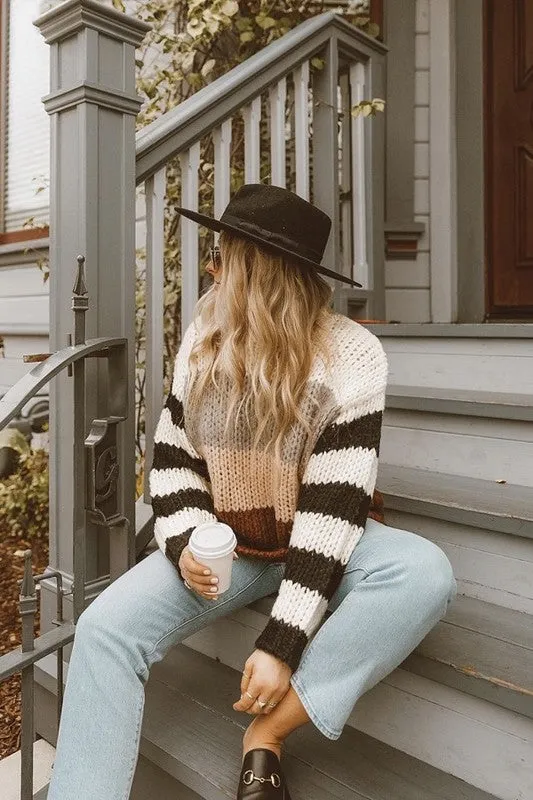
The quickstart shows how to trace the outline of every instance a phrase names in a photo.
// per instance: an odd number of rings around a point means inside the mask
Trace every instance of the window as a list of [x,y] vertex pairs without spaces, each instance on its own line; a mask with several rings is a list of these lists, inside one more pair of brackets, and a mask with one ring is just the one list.
[[[33,22],[40,14],[40,0],[0,0],[2,4],[2,74],[2,107],[0,139],[2,154],[0,163],[2,171],[2,204],[0,242],[23,240],[40,237],[48,231],[42,227],[48,223],[49,205],[49,118],[40,99],[49,92],[49,48]],[[25,225],[30,218],[33,222],[32,226]]]

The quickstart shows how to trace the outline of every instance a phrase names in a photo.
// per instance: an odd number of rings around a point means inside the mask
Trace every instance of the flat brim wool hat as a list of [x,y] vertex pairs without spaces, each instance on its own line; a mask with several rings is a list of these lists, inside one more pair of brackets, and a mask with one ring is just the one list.
[[312,268],[329,277],[358,287],[363,285],[348,277],[324,266],[321,262],[331,229],[332,219],[321,210],[296,194],[284,188],[266,184],[245,184],[237,190],[219,219],[180,206],[175,211],[209,229],[219,232],[225,230]]

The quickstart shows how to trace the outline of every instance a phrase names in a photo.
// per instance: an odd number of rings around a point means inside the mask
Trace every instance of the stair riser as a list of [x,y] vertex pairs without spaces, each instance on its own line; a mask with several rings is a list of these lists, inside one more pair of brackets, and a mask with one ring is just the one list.
[[442,387],[449,390],[460,389],[523,394],[533,393],[533,348],[531,339],[514,339],[500,340],[496,339],[424,338],[406,338],[381,336],[381,340],[388,355],[390,383],[412,386]]
[[385,412],[380,459],[388,464],[492,481],[504,480],[508,483],[533,487],[533,426],[527,422],[484,419],[470,417],[397,410],[389,410]]
[[518,611],[533,614],[533,583],[530,578],[533,573],[533,539],[512,536],[444,521],[401,511],[386,509],[386,520],[388,525],[417,533],[437,543],[447,554],[453,567],[460,593]]
[[[361,698],[352,712],[348,724],[505,800],[533,796],[533,777],[528,766],[533,758],[533,721],[505,709],[398,668]],[[266,623],[266,616],[249,609],[243,609],[186,639],[187,645],[240,671],[254,648],[254,641]],[[236,675],[235,698],[240,694]]]

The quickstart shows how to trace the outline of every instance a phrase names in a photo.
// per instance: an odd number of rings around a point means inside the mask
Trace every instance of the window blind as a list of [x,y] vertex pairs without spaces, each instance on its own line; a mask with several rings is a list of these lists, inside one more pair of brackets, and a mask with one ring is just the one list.
[[[4,203],[6,231],[19,230],[28,217],[34,217],[36,225],[48,222],[49,191],[49,118],[40,99],[49,92],[49,47],[32,21],[40,14],[40,0],[9,0],[8,77],[6,133],[6,189]],[[36,193],[38,186],[46,186],[42,192]]]

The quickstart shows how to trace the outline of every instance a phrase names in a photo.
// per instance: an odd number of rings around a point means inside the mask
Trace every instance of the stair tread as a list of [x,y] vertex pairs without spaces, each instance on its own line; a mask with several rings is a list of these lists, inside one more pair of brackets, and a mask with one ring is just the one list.
[[533,409],[532,396],[528,394],[508,392],[497,392],[474,389],[462,389],[456,388],[395,384],[389,384],[387,388],[387,398],[402,398],[423,399],[439,401],[452,401],[458,403],[468,403],[474,405],[485,405],[496,410],[498,407],[519,408],[533,416]]
[[[447,613],[402,664],[401,668],[435,680],[528,716],[533,716],[533,618],[528,614],[462,595],[457,595]],[[249,607],[268,616],[274,601],[274,594],[252,603]]]
[[[154,665],[146,689],[146,705],[141,738],[141,752],[174,775],[176,779],[208,799],[234,797],[240,769],[242,733],[252,719],[247,715],[234,711],[232,705],[239,696],[240,673],[183,645],[178,645],[170,650],[164,660]],[[310,723],[288,737],[282,757],[285,772],[293,800],[306,798],[380,800],[489,800],[492,796],[462,781],[347,726],[339,740],[328,740]],[[171,708],[177,708],[177,714],[168,713]]]
[[533,537],[533,504],[531,500],[533,489],[527,486],[500,483],[471,477],[453,475],[380,462],[376,487],[384,494],[385,507],[417,513],[422,510],[429,515],[452,521],[462,521],[469,524],[527,537]]
[[533,618],[525,613],[503,608],[487,602],[468,597],[460,597],[460,601],[452,604],[447,614],[424,639],[418,647],[402,664],[403,668],[478,696],[533,718]]

